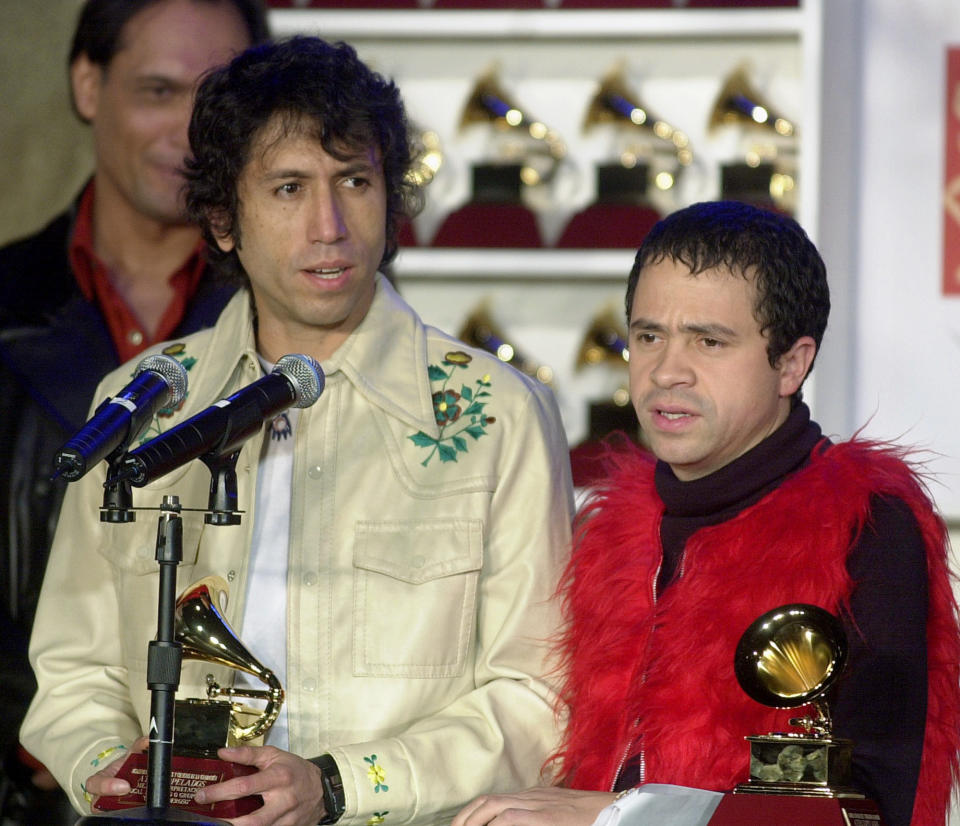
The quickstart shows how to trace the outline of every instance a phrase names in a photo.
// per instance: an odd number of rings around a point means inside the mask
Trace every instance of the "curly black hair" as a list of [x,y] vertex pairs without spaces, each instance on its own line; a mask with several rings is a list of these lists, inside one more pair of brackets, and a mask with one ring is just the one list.
[[768,361],[773,368],[800,337],[811,336],[819,349],[827,324],[830,308],[830,299],[824,262],[813,243],[798,223],[786,215],[735,201],[699,202],[666,216],[651,229],[638,250],[629,276],[626,297],[626,313],[629,324],[636,287],[644,267],[667,259],[683,264],[695,275],[718,268],[748,279],[755,279],[756,293],[754,315],[768,339],[767,350]]
[[406,176],[413,158],[406,115],[397,86],[366,66],[348,43],[330,43],[314,37],[296,36],[283,41],[260,45],[236,57],[231,63],[210,73],[199,86],[189,127],[189,138],[192,156],[186,160],[188,214],[203,228],[211,260],[223,274],[247,281],[235,248],[224,254],[217,245],[215,235],[229,235],[240,246],[238,183],[259,134],[276,116],[284,132],[315,134],[327,154],[340,159],[373,146],[379,150],[387,192],[386,246],[381,264],[387,264],[396,253],[400,221],[420,207],[421,191]]

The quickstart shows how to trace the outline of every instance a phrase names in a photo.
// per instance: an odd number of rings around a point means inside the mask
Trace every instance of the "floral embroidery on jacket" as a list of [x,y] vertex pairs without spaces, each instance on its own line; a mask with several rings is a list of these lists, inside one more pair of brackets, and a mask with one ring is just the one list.
[[365,762],[369,764],[367,774],[374,786],[375,793],[388,791],[389,787],[385,784],[386,776],[385,770],[381,765],[377,763],[377,755],[373,754],[368,757],[363,758]]
[[374,812],[367,822],[366,826],[378,826],[384,822],[386,817],[389,813],[389,811],[384,811],[382,812]]
[[495,422],[495,417],[488,416],[483,412],[489,400],[491,383],[489,374],[475,380],[473,387],[462,384],[459,392],[447,386],[459,369],[467,369],[473,357],[461,351],[452,351],[445,355],[440,365],[429,364],[428,374],[433,387],[440,386],[432,394],[435,418],[440,430],[440,437],[434,437],[421,431],[408,437],[416,446],[431,449],[421,464],[425,467],[437,454],[442,462],[457,462],[459,453],[468,452],[468,443],[463,434],[470,436],[475,441],[485,434],[487,426]]

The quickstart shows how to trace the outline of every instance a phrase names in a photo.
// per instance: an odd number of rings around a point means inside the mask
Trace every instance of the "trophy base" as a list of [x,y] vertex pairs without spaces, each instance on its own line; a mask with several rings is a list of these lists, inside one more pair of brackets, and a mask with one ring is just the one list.
[[174,826],[174,824],[189,823],[195,826],[229,826],[228,821],[200,815],[180,809],[171,809],[161,810],[145,808],[133,808],[124,810],[117,810],[107,813],[81,817],[74,826],[119,826],[119,824],[137,824],[137,826]]
[[[264,805],[259,795],[208,804],[199,804],[192,798],[200,788],[237,777],[251,774],[257,771],[255,767],[232,763],[217,759],[189,757],[173,755],[170,777],[170,807],[219,819],[236,818],[254,811]],[[128,794],[116,797],[100,797],[93,806],[95,811],[111,811],[145,807],[146,799],[148,770],[146,753],[135,753],[128,756],[116,776],[130,782],[131,790]]]
[[840,798],[822,798],[806,796],[744,794],[725,794],[707,826],[883,826],[883,821],[875,802],[866,799]]
[[740,784],[733,790],[733,794],[782,795],[805,797],[850,799],[864,799],[864,795],[849,787],[839,787],[839,788],[802,783],[756,781],[751,780],[746,783]]

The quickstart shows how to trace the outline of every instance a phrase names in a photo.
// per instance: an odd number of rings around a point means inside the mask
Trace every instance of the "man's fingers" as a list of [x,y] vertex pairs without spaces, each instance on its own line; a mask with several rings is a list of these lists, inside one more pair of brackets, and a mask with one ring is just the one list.
[[476,823],[481,822],[478,818],[473,817],[478,811],[488,800],[487,796],[482,796],[472,800],[460,810],[451,823],[451,826],[476,826]]

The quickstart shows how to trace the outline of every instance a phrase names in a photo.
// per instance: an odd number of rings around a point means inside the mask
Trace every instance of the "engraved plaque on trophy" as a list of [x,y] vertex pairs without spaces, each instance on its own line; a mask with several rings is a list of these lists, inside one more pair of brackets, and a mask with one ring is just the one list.
[[[219,606],[229,587],[221,577],[207,577],[186,588],[175,603],[175,637],[182,646],[183,658],[224,666],[253,675],[265,684],[265,689],[221,687],[208,673],[206,698],[192,698],[175,701],[173,758],[170,775],[170,804],[175,807],[219,818],[235,818],[259,808],[263,801],[257,796],[210,804],[198,804],[192,799],[199,788],[257,771],[254,767],[228,762],[217,758],[217,749],[226,746],[259,744],[278,716],[284,699],[284,692],[275,674],[264,666],[248,651],[220,612]],[[94,807],[100,811],[144,806],[147,786],[147,753],[134,753],[127,758],[117,776],[128,780],[132,791],[125,796],[99,798]],[[237,702],[239,697],[265,701],[264,709],[258,710]]]
[[875,804],[853,788],[850,781],[853,741],[834,736],[826,694],[839,678],[847,661],[847,639],[839,620],[821,607],[804,604],[787,604],[767,612],[752,623],[741,638],[735,653],[735,671],[739,684],[753,700],[777,709],[812,705],[813,715],[789,720],[800,732],[754,734],[746,737],[750,745],[750,777],[722,801],[711,821],[711,826],[750,822],[759,824],[788,822],[801,826],[827,826],[831,824],[882,826],[882,819]]

